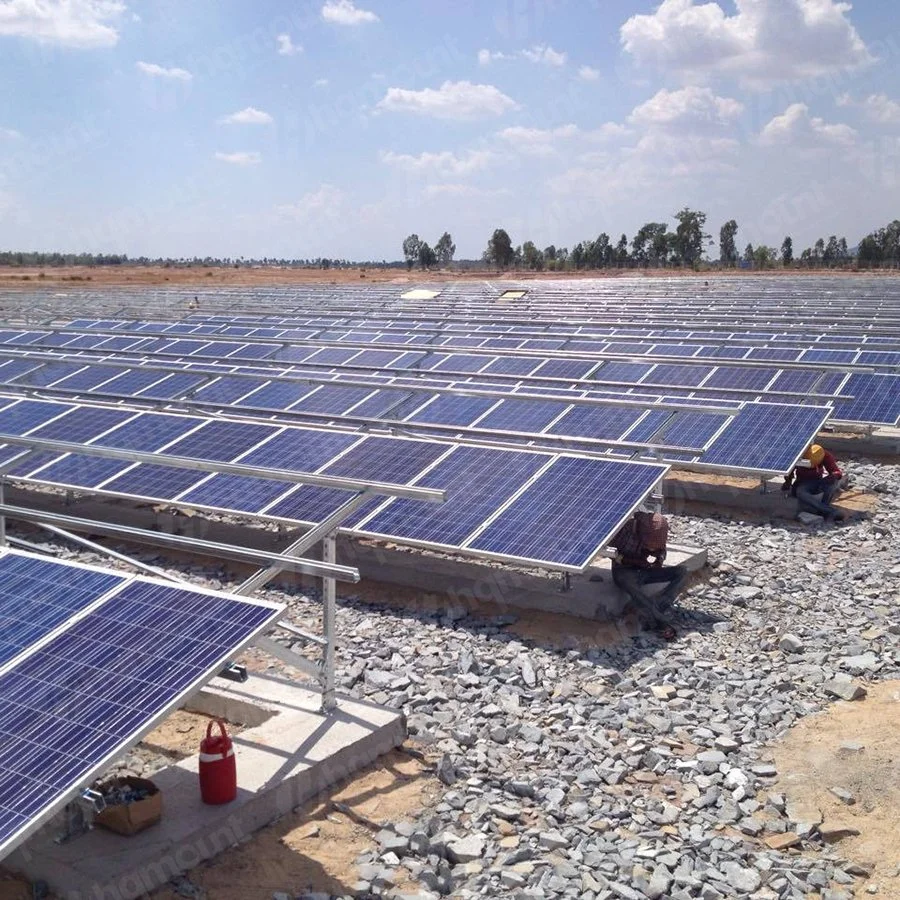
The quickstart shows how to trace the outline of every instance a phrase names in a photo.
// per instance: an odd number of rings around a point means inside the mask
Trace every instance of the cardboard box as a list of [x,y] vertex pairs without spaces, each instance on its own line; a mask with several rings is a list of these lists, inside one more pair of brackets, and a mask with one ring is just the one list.
[[162,800],[161,793],[154,783],[147,779],[126,776],[106,782],[97,786],[97,790],[104,794],[109,788],[132,788],[149,790],[150,794],[144,799],[130,803],[108,806],[95,817],[95,823],[122,835],[132,835],[144,830],[160,821],[162,813]]

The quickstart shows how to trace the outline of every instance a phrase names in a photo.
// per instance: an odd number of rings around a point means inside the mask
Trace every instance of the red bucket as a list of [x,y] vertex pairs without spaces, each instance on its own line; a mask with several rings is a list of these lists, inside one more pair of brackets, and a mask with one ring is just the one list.
[[[223,720],[208,723],[206,737],[201,741],[199,759],[199,773],[201,796],[204,803],[216,805],[233,801],[237,794],[236,764],[232,742],[227,732]],[[212,731],[214,725],[218,725],[219,734],[213,736]]]

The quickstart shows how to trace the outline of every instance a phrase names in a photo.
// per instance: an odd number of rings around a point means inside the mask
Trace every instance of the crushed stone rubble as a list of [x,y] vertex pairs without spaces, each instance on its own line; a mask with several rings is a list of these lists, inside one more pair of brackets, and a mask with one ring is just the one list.
[[[769,747],[794,724],[841,698],[864,703],[864,682],[900,677],[900,506],[900,468],[863,461],[850,464],[855,484],[882,495],[874,516],[842,525],[752,524],[721,518],[670,517],[672,542],[708,548],[709,574],[681,596],[679,638],[669,645],[646,633],[603,648],[562,650],[518,638],[507,629],[516,616],[477,617],[450,600],[443,611],[413,610],[342,598],[338,613],[338,685],[344,693],[404,710],[412,740],[435,764],[444,795],[415,821],[387,823],[358,862],[354,896],[419,897],[581,898],[585,900],[717,900],[721,898],[846,900],[872,890],[867,869],[842,857],[837,835],[822,834],[823,822],[794,821],[785,798],[774,787],[777,775]],[[295,624],[313,628],[321,611],[314,591],[268,590],[269,598],[288,601]],[[208,587],[228,588],[215,567],[189,566],[176,571]],[[63,551],[85,561],[109,565],[94,553]],[[128,774],[149,774],[153,763],[139,758],[140,766]],[[416,894],[398,886],[411,878],[422,887]]]

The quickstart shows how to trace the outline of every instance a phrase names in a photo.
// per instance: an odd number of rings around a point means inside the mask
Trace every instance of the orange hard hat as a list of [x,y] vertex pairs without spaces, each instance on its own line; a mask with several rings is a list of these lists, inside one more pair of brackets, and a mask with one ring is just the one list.
[[805,451],[804,456],[813,466],[818,466],[823,462],[825,455],[825,451],[823,447],[817,444],[813,444]]

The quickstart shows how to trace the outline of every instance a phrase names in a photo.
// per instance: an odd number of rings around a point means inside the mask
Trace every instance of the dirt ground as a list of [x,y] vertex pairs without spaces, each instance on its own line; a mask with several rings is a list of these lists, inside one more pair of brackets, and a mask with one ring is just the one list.
[[[439,794],[440,784],[423,763],[403,751],[394,751],[300,810],[257,833],[245,843],[190,872],[190,882],[217,900],[270,900],[273,892],[282,891],[292,896],[301,892],[323,892],[338,896],[352,893],[356,881],[355,860],[363,851],[377,846],[373,836],[386,825],[412,819]],[[155,900],[179,900],[179,894],[168,887],[149,895]],[[409,893],[416,893],[420,887],[408,878],[395,882],[395,886]]]
[[[428,281],[504,279],[518,281],[553,279],[660,277],[703,277],[720,279],[732,277],[822,275],[822,270],[773,270],[758,272],[745,270],[697,272],[673,269],[658,270],[648,269],[602,270],[574,272],[497,272],[493,270],[408,272],[399,268],[352,267],[347,269],[301,269],[270,267],[208,267],[200,265],[180,268],[130,266],[78,267],[0,267],[0,287],[21,287],[28,290],[41,285],[76,284],[86,287],[158,285],[259,286],[283,284],[359,284],[383,282],[403,283]],[[849,276],[864,274],[871,277],[899,277],[900,270],[861,273],[849,271],[828,271],[828,275]]]
[[[185,758],[198,752],[201,741],[206,735],[208,724],[214,720],[210,717],[199,713],[177,710],[145,737],[141,744],[148,748],[176,758]],[[243,731],[243,726],[235,723],[227,723],[228,733],[233,736]],[[213,733],[219,733],[216,728]]]
[[[860,884],[858,895],[863,897],[866,886],[878,885],[877,897],[883,900],[900,900],[900,847],[897,840],[897,824],[900,819],[900,726],[900,680],[868,686],[868,696],[862,701],[834,703],[822,714],[804,719],[788,733],[783,743],[774,750],[774,760],[780,776],[775,790],[784,793],[790,805],[811,816],[813,821],[820,816],[825,824],[846,824],[859,831],[859,835],[846,837],[835,845],[841,856],[858,865],[873,866],[872,878]],[[829,791],[841,787],[856,799],[850,806]]]

